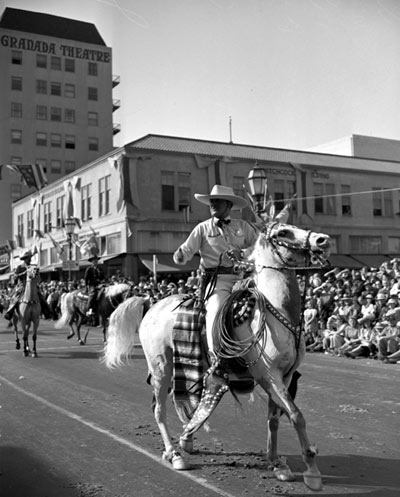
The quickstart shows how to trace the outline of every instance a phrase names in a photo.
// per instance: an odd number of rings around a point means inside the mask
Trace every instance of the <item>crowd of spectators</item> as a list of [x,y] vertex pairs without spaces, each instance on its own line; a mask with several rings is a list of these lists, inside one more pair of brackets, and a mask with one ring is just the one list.
[[303,316],[306,341],[306,350],[310,352],[318,352],[352,358],[368,357],[391,363],[400,364],[400,260],[396,259],[384,263],[378,267],[364,267],[360,269],[333,269],[324,274],[314,273],[308,277],[298,276],[305,303]]
[[[307,352],[319,352],[351,358],[369,357],[389,363],[400,363],[400,259],[395,259],[376,268],[366,267],[359,269],[332,269],[324,274],[317,272],[310,275],[298,275],[298,281],[304,300],[303,318]],[[177,279],[171,277],[161,278],[157,281],[150,275],[140,277],[138,283],[119,272],[107,279],[106,284],[126,283],[131,285],[133,294],[148,298],[152,304],[170,295],[177,294],[195,295],[200,284],[200,271],[192,271],[189,277]],[[46,298],[52,313],[50,319],[59,319],[61,295],[66,292],[85,287],[85,282],[83,278],[79,280],[40,282],[40,289]],[[7,308],[9,296],[12,290],[12,285],[0,292],[0,307]]]

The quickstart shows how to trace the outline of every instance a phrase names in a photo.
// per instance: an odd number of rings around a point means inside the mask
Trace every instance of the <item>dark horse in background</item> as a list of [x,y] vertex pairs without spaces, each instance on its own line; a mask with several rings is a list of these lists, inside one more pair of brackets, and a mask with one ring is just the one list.
[[[88,295],[80,290],[76,290],[71,292],[66,293],[61,296],[61,316],[56,323],[57,328],[69,325],[71,331],[67,338],[69,339],[76,335],[78,342],[82,345],[86,344],[87,334],[82,340],[80,331],[81,327],[87,320],[86,313],[88,309]],[[98,292],[96,307],[96,314],[100,319],[103,332],[104,342],[106,342],[108,319],[111,314],[118,306],[122,302],[127,298],[132,296],[132,289],[131,285],[122,283],[106,286],[101,286]]]

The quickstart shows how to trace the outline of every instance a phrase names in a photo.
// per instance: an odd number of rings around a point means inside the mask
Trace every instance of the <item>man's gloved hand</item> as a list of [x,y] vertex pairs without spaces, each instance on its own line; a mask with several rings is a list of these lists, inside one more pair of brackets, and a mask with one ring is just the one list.
[[232,249],[228,251],[224,254],[232,261],[238,261],[242,259],[242,254],[241,250],[237,249]]

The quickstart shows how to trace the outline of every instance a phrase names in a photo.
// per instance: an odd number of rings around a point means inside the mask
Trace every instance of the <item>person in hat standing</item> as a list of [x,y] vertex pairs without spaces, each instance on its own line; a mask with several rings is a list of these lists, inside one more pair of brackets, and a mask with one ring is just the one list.
[[215,185],[209,195],[203,194],[195,194],[194,197],[200,202],[209,206],[211,217],[197,225],[192,231],[186,240],[175,252],[173,257],[175,264],[184,264],[192,259],[196,253],[200,253],[200,266],[205,288],[204,295],[207,299],[205,303],[206,313],[206,327],[207,341],[211,356],[215,359],[212,329],[217,312],[231,293],[234,286],[241,276],[234,273],[234,263],[241,258],[242,250],[247,249],[255,243],[257,237],[256,230],[247,222],[241,219],[231,218],[231,210],[240,210],[247,206],[247,200],[239,196],[235,195],[232,188],[220,185]]
[[95,314],[97,297],[98,289],[98,285],[105,280],[105,276],[103,271],[98,265],[99,260],[100,258],[96,252],[87,260],[92,263],[86,270],[84,278],[88,293],[89,297],[88,302],[88,309],[86,315],[89,316],[94,316]]
[[[10,299],[9,306],[4,316],[7,320],[11,320],[13,316],[15,310],[17,306],[23,295],[25,287],[27,270],[31,263],[31,260],[33,255],[30,250],[25,250],[19,257],[22,262],[23,263],[17,266],[14,272],[14,283],[15,285],[13,293]],[[41,306],[41,311],[46,319],[50,317],[50,310],[46,301],[42,293],[38,290],[38,294]]]

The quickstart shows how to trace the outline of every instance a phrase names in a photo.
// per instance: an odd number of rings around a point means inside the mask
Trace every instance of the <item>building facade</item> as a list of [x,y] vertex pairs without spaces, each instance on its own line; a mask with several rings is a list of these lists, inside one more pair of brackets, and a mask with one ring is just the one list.
[[119,82],[119,78],[112,75],[112,50],[107,46],[93,24],[46,14],[10,8],[6,8],[0,19],[0,162],[3,166],[0,184],[0,209],[3,214],[0,220],[1,245],[12,236],[11,205],[13,201],[31,192],[6,165],[41,164],[50,183],[68,174],[112,150],[113,146],[113,136],[120,128],[113,123],[113,112],[119,108],[119,101],[113,99],[113,89]]
[[[81,276],[87,263],[79,248],[95,232],[107,275],[113,275],[117,270],[136,279],[154,269],[159,273],[189,271],[197,268],[198,258],[184,268],[173,264],[172,254],[186,238],[195,225],[209,216],[208,207],[194,200],[194,193],[209,193],[214,184],[220,183],[232,187],[237,194],[245,196],[244,186],[249,172],[257,162],[266,172],[268,192],[274,199],[278,210],[296,194],[290,222],[300,227],[329,234],[333,241],[332,265],[342,267],[375,266],[400,255],[400,162],[393,161],[244,145],[156,135],[148,135],[95,160],[32,195],[14,202],[12,217],[14,233],[20,236],[22,247],[37,250],[36,261],[40,266],[42,274],[49,278],[62,279],[67,277],[66,263],[60,261],[56,245],[61,245],[69,258],[69,242],[64,228],[65,206],[72,201],[73,207],[69,215],[80,220],[74,232],[71,258],[77,262],[74,277]],[[21,248],[11,253],[12,264],[17,264]],[[246,217],[250,214],[245,210],[242,215]]]

